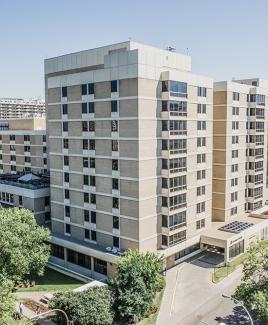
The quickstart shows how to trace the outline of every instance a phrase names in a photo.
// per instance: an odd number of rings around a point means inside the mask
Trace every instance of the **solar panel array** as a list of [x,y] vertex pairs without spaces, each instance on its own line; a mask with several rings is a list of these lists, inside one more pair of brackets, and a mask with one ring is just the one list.
[[235,233],[239,233],[243,231],[252,226],[254,225],[251,223],[236,221],[234,221],[220,228],[219,229],[219,230],[229,232]]

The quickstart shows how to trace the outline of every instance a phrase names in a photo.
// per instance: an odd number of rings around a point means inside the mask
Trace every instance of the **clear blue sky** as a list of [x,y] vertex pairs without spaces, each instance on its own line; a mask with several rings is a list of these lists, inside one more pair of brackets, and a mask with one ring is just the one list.
[[157,47],[164,48],[169,45],[176,47],[177,51],[184,53],[188,47],[193,63],[193,72],[210,76],[217,80],[258,76],[268,79],[268,43],[267,39],[268,27],[268,1],[264,0],[182,0],[50,0],[0,0],[0,18],[0,97],[44,97],[43,72],[43,59],[54,56],[126,40],[130,37],[135,41],[149,44]]

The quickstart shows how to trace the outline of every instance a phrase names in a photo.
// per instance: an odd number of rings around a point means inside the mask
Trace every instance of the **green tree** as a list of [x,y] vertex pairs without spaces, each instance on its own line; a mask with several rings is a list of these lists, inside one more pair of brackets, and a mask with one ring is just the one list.
[[244,303],[246,307],[252,311],[255,320],[259,320],[268,321],[268,240],[264,240],[266,241],[261,241],[251,246],[248,250],[248,256],[244,262],[243,271],[243,277],[242,282],[237,288],[234,297]]
[[137,251],[130,251],[124,256],[119,258],[117,266],[117,274],[115,278],[109,280],[108,282],[114,294],[115,300],[114,307],[117,318],[127,323],[131,323],[140,320],[149,314],[150,308],[152,307],[156,291],[163,286],[163,277],[159,274],[163,266],[163,261],[159,257],[152,253],[141,253]]
[[112,324],[113,320],[112,299],[112,295],[110,291],[107,287],[94,287],[82,292],[73,292],[71,291],[56,293],[50,303],[50,308],[58,308],[64,310],[67,314],[74,322],[74,324],[85,325],[108,325]]
[[12,292],[13,288],[13,282],[10,280],[6,279],[2,276],[0,276],[0,324],[3,325],[9,325],[12,320],[13,312],[14,314],[16,298],[14,293]]
[[48,243],[50,241],[49,230],[39,226],[36,222],[33,214],[31,211],[24,209],[12,208],[10,209],[0,208],[0,245],[1,249],[0,260],[0,275],[2,275],[16,283],[26,279],[30,279],[36,275],[43,275],[45,265],[48,259],[50,251],[50,247]]

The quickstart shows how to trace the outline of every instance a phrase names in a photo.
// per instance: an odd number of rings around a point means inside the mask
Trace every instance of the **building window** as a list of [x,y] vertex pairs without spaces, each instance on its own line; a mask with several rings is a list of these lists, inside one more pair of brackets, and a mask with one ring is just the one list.
[[205,87],[198,87],[198,89],[197,93],[199,97],[206,97],[207,95],[207,88]]
[[172,81],[172,80],[168,82],[168,87],[167,86],[165,81],[163,82],[162,83],[162,91],[165,91],[165,87],[166,88],[169,88],[170,94],[172,96],[179,97],[183,97],[187,98],[187,83],[176,81]]
[[26,141],[30,142],[30,135],[24,135],[24,141]]
[[197,130],[206,130],[206,121],[197,121]]
[[87,84],[82,84],[81,87],[81,95],[87,95]]
[[232,158],[238,158],[238,150],[232,150]]
[[69,173],[64,173],[64,182],[69,183]]
[[114,178],[112,180],[112,189],[118,190],[119,188],[119,180]]
[[22,206],[23,206],[23,197],[21,196],[19,196],[19,205]]
[[114,112],[118,112],[118,102],[116,100],[112,100],[111,103],[111,112],[116,113]]
[[198,137],[197,140],[197,147],[202,147],[206,146],[206,138],[204,137]]
[[64,248],[61,246],[55,244],[51,244],[51,255],[53,256],[64,260]]
[[89,193],[84,193],[84,203],[89,203]]
[[197,173],[197,180],[201,180],[206,178],[206,170],[198,170]]
[[93,114],[94,114],[94,102],[89,102],[88,105],[88,113]]
[[197,113],[200,114],[206,114],[206,104],[197,104]]
[[63,145],[64,149],[68,149],[69,147],[69,140],[67,139],[63,139]]
[[206,187],[204,186],[200,186],[198,187],[197,188],[197,196],[205,195],[205,191]]
[[231,193],[231,202],[237,201],[238,199],[238,192],[235,192]]
[[239,107],[232,107],[232,115],[238,116],[239,114]]
[[95,176],[90,176],[90,186],[91,186],[95,187],[96,183],[95,178]]
[[91,193],[90,196],[90,203],[95,205],[96,203],[96,195]]
[[68,132],[68,122],[64,121],[66,122],[63,122],[63,132]]
[[118,165],[119,167],[118,160],[114,159],[113,159],[112,162],[112,170],[117,171],[118,171]]
[[65,189],[64,192],[65,199],[70,199],[70,193],[68,189]]
[[197,204],[196,207],[196,212],[199,213],[205,212],[205,202],[201,202]]
[[63,115],[67,115],[68,113],[68,108],[67,104],[63,104],[62,107],[62,113]]
[[91,211],[91,222],[92,224],[96,224],[96,212],[95,211]]
[[95,169],[95,158],[90,158],[90,167],[91,169]]
[[89,185],[89,176],[88,175],[84,175],[83,178],[83,184],[87,186]]
[[106,275],[107,275],[107,262],[96,258],[94,258],[94,271],[101,274]]
[[89,211],[88,210],[84,210],[84,220],[85,222],[89,222],[90,221],[89,216]]
[[10,135],[10,141],[15,141],[15,135]]
[[231,179],[231,187],[237,186],[238,184],[238,178],[235,178]]
[[117,237],[113,236],[113,247],[119,248],[119,237]]
[[69,157],[68,156],[64,156],[64,166],[69,166]]
[[119,198],[113,198],[113,208],[118,209],[119,209]]
[[89,121],[89,132],[95,132],[95,121]]
[[232,136],[232,144],[238,144],[239,142],[239,137],[237,136]]
[[196,229],[198,230],[205,227],[205,219],[200,219],[202,220],[198,220],[196,223]]
[[89,140],[89,150],[95,150],[95,140]]
[[87,114],[87,103],[82,103],[82,114]]
[[233,101],[239,101],[240,99],[240,94],[237,92],[233,92]]
[[94,87],[95,89],[94,84],[95,83],[89,83],[88,86],[88,93],[89,95],[93,95],[94,93]]
[[115,229],[119,229],[119,217],[117,216],[113,216],[113,228]]
[[112,140],[112,151],[118,151],[118,140]]
[[62,87],[61,90],[62,97],[67,97],[67,87],[65,86],[66,87]]
[[82,132],[88,132],[88,121],[82,121]]
[[69,217],[70,219],[70,207],[69,206],[65,206],[65,217]]
[[206,154],[197,154],[197,164],[201,163],[205,163],[206,161]]
[[[24,146],[24,151],[26,152],[30,152],[30,146]],[[14,151],[15,149],[14,147],[14,149],[12,148]]]
[[117,92],[118,90],[118,81],[116,80],[112,80],[111,83],[111,92]]
[[91,230],[91,240],[96,242],[97,240],[97,235],[96,231]]
[[71,228],[70,224],[65,224],[65,232],[66,234],[70,234],[71,232]]
[[112,120],[111,123],[111,131],[114,132],[118,132],[118,121],[114,120]]

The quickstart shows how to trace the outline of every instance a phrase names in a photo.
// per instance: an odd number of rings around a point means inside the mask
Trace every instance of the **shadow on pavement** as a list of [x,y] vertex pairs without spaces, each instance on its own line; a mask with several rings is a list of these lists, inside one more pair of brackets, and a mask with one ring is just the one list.
[[221,322],[227,325],[250,325],[251,323],[246,314],[245,316],[245,311],[240,307],[239,306],[235,306],[233,309],[233,313],[230,315],[229,315],[222,317],[216,317],[215,319],[218,323],[222,323]]

